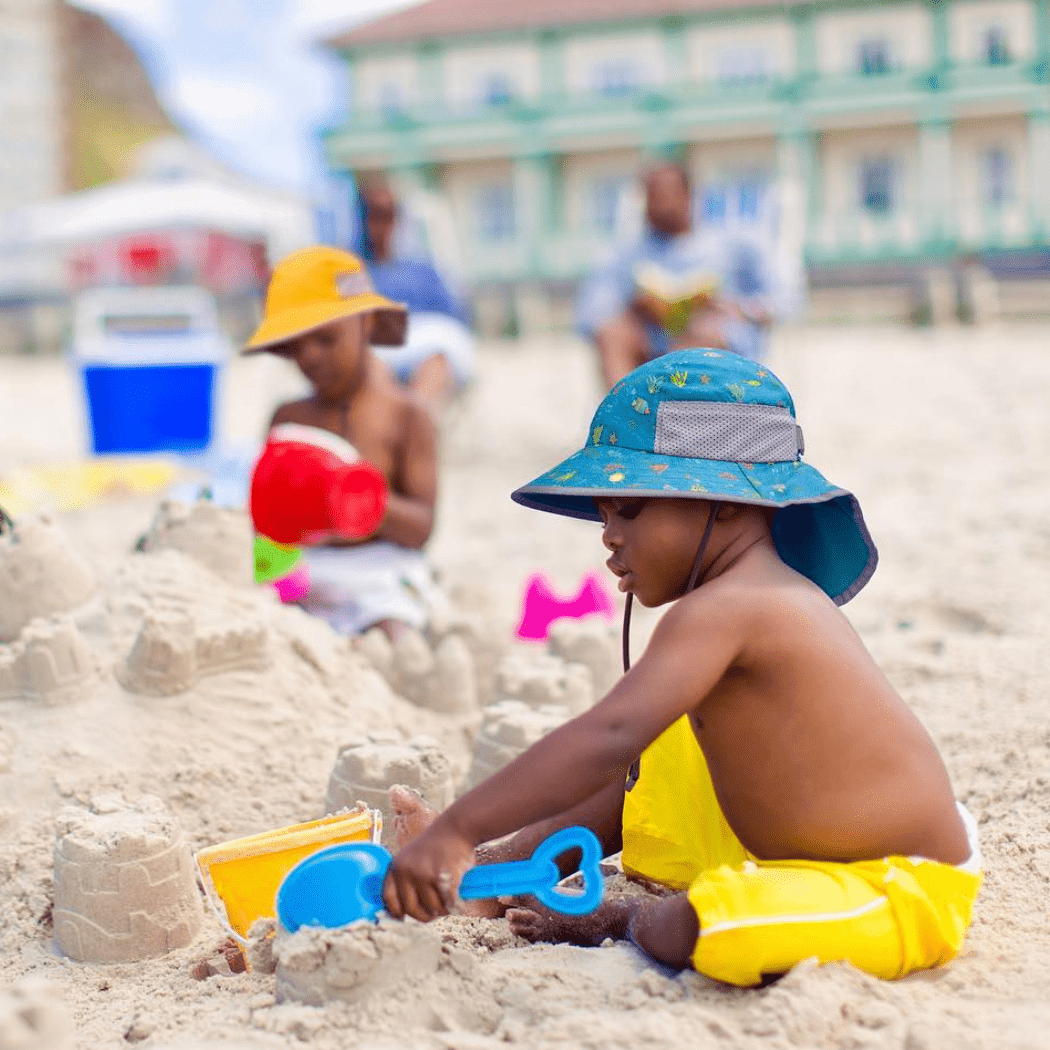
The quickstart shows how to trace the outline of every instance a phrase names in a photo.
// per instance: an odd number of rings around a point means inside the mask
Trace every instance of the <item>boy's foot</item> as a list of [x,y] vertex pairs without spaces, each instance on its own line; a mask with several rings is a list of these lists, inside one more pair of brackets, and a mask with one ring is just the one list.
[[[396,854],[431,826],[438,814],[425,800],[414,791],[401,785],[394,785],[388,790],[392,813],[392,852]],[[504,913],[504,907],[496,898],[461,902],[457,910],[460,914],[483,918],[500,918]]]
[[391,823],[392,852],[396,854],[431,826],[438,814],[420,795],[408,788],[401,785],[393,785],[389,790],[389,799],[393,815]]
[[563,915],[536,903],[530,903],[528,907],[513,907],[506,912],[513,933],[531,942],[564,943],[588,947],[597,947],[607,939],[621,940],[626,938],[628,921],[643,899],[636,897],[616,897],[605,900],[593,913],[580,916]]

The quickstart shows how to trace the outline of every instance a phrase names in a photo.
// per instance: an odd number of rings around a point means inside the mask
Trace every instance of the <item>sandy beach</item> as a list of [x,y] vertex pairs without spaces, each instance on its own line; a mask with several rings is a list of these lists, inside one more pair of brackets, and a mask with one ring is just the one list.
[[[55,938],[56,837],[77,812],[104,816],[153,795],[187,850],[321,816],[339,748],[375,732],[438,740],[457,788],[468,775],[484,710],[454,710],[398,692],[401,677],[230,569],[218,575],[185,549],[132,550],[156,513],[158,497],[111,495],[92,506],[52,515],[67,556],[90,576],[81,601],[0,647],[0,1050],[103,1050],[133,1043],[162,1050],[298,1046],[476,1050],[510,1044],[539,1048],[857,1048],[922,1050],[1050,1047],[1050,709],[1044,677],[1050,668],[1050,473],[1043,452],[1050,438],[1050,327],[984,329],[802,328],[779,332],[770,364],[794,392],[809,462],[858,495],[881,556],[875,578],[844,611],[943,751],[956,792],[978,820],[987,877],[962,955],[948,968],[885,984],[843,965],[804,965],[762,991],[729,989],[690,973],[669,979],[625,943],[592,949],[518,943],[505,923],[454,917],[432,925],[303,936],[283,954],[277,972],[199,974],[226,935],[214,913],[202,908],[186,945],[135,963],[78,962],[60,953]],[[520,509],[508,494],[580,444],[601,391],[588,349],[567,338],[483,346],[477,382],[450,414],[443,437],[439,524],[429,550],[475,664],[481,702],[494,699],[492,675],[500,660],[540,661],[544,647],[512,642],[525,578],[542,569],[565,595],[605,562],[596,526]],[[0,358],[0,480],[24,466],[77,459],[85,449],[82,396],[64,361]],[[221,423],[226,442],[243,448],[260,437],[274,405],[302,385],[284,361],[235,361],[224,384]],[[195,661],[179,687],[144,692],[133,655],[146,630],[191,639]],[[55,642],[70,654],[53,686],[19,690],[16,670]],[[294,992],[308,971],[323,1005]],[[654,622],[652,613],[637,618],[635,652]]]

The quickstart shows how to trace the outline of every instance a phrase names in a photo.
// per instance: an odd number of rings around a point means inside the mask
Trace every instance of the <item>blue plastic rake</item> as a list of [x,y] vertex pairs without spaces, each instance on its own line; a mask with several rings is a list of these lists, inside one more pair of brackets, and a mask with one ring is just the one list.
[[[392,856],[383,846],[367,843],[344,843],[323,849],[298,863],[284,878],[276,895],[277,919],[291,933],[303,926],[334,928],[362,919],[374,919],[383,906],[382,887]],[[509,895],[530,894],[551,909],[573,916],[592,912],[601,902],[603,890],[600,843],[589,829],[577,826],[560,830],[543,841],[528,860],[477,866],[465,872],[459,887],[459,898],[469,900]],[[573,848],[583,851],[579,867],[583,880],[582,892],[559,885],[562,878],[555,859]]]

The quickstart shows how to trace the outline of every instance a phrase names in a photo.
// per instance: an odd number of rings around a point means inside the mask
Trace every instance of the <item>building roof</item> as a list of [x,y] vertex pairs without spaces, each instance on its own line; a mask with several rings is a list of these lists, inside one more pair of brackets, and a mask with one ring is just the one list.
[[379,44],[402,44],[427,39],[557,27],[638,19],[650,19],[701,12],[731,11],[780,6],[775,0],[517,0],[510,4],[504,0],[430,0],[424,3],[370,21],[326,40],[331,47],[346,49]]

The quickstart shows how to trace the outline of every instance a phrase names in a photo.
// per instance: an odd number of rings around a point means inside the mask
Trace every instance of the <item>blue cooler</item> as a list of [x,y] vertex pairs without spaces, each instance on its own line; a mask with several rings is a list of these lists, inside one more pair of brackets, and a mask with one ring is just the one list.
[[76,305],[72,357],[83,378],[92,451],[97,454],[173,452],[179,454],[201,453],[211,447],[215,434],[217,390],[223,364],[231,355],[231,346],[220,330],[214,298],[200,287],[96,289],[81,296]]

